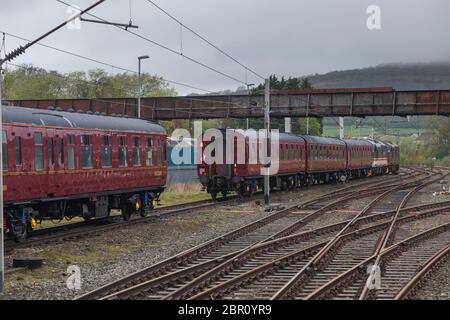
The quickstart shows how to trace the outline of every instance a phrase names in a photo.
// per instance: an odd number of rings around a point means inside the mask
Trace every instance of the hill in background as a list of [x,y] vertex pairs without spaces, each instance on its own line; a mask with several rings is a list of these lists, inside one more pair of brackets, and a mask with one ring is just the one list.
[[436,63],[394,63],[384,64],[373,67],[351,70],[335,71],[324,74],[307,75],[314,88],[324,88],[371,87],[390,86],[397,90],[418,90],[441,89],[450,89],[450,62]]
[[[324,88],[381,87],[390,86],[397,90],[450,90],[450,62],[435,63],[394,63],[384,64],[373,67],[351,70],[335,71],[324,74],[307,75],[314,88]],[[403,136],[407,136],[413,134],[420,134],[427,131],[427,122],[429,122],[429,117],[411,117],[408,119],[397,117],[369,117],[364,119],[350,118],[345,119],[346,134],[354,136],[365,135],[370,135],[373,127],[375,135],[382,135],[391,134]],[[337,119],[328,118],[323,119],[324,129],[324,135],[329,135],[334,136],[338,134],[338,130]]]

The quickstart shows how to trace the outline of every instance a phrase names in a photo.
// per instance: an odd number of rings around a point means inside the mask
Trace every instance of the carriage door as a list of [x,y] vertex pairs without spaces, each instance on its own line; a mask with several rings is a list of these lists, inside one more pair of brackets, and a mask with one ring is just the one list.
[[46,146],[46,156],[45,158],[46,162],[48,182],[47,195],[48,197],[52,197],[58,192],[59,188],[58,186],[59,180],[57,176],[56,152],[57,140],[57,134],[55,129],[47,129],[47,134],[45,146]]
[[65,170],[65,157],[64,136],[64,132],[61,130],[55,130],[55,136],[53,139],[54,159],[55,177],[56,187],[59,192],[63,191],[65,186],[66,186],[65,181],[64,168]]

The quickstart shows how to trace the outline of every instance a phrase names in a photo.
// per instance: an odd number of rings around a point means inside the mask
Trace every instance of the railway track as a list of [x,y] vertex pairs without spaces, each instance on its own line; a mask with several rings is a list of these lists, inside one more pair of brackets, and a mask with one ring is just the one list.
[[[378,255],[373,255],[356,265],[352,268],[330,282],[310,294],[307,299],[376,299],[405,299],[412,296],[421,283],[431,274],[433,268],[437,267],[448,259],[450,248],[450,223],[446,223],[410,237],[394,244],[385,249]],[[379,256],[381,256],[384,270],[380,271],[379,285],[381,286],[372,288],[369,295],[362,296],[363,289],[367,287],[366,270],[372,267]]]
[[[382,229],[367,234],[361,233],[355,238],[350,238],[344,233],[354,225],[354,221],[345,226],[336,237],[328,243],[293,276],[278,292],[273,295],[272,299],[307,299],[311,297],[315,291],[325,288],[343,273],[359,263],[373,254],[378,252],[374,267],[369,276],[373,276],[374,270],[378,270],[379,262],[381,258],[381,253],[386,247],[392,237],[393,231],[403,219],[400,216],[401,209],[405,206],[409,199],[421,189],[443,177],[439,177],[415,187],[403,197],[394,216]],[[368,293],[367,287],[363,287],[361,293],[361,298],[365,298]]]
[[[188,298],[193,294],[208,287],[216,285],[220,286],[221,281],[224,282],[223,276],[225,273],[229,277],[233,277],[237,276],[244,271],[250,271],[250,275],[253,267],[257,266],[260,261],[252,262],[245,266],[241,266],[242,270],[231,270],[228,265],[225,271],[219,267],[199,277],[193,281],[180,288],[176,289],[169,293],[163,298],[178,299],[183,299]],[[386,193],[384,193],[374,200],[358,215],[353,219],[346,223],[341,231],[333,229],[331,234],[323,234],[323,232],[318,232],[320,236],[316,239],[314,239],[314,243],[327,240],[331,242],[341,234],[350,229],[349,226],[356,222],[360,225],[363,221],[362,216],[371,210],[375,204],[380,201],[385,197]],[[296,232],[303,223],[297,223],[275,234],[272,238],[278,238]],[[287,252],[285,247],[279,253],[272,252],[266,257],[268,263],[271,263],[270,259]],[[352,248],[348,248],[349,252],[354,252],[354,250],[361,250],[365,243],[358,243]],[[307,241],[301,247],[311,245],[313,244]],[[291,270],[298,270],[294,265]],[[288,251],[296,248],[287,248]],[[250,299],[254,297],[246,297]],[[317,232],[317,229],[313,231]],[[269,283],[265,283],[266,286]]]
[[447,244],[444,248],[437,252],[432,256],[424,263],[417,267],[416,271],[418,270],[406,283],[403,288],[399,290],[394,299],[397,300],[414,298],[414,297],[418,290],[425,281],[432,276],[433,272],[438,270],[447,263],[450,256],[450,244]]
[[182,204],[165,206],[152,211],[144,217],[137,217],[128,221],[123,221],[120,215],[86,221],[82,222],[68,223],[54,227],[43,228],[35,230],[28,240],[24,242],[17,242],[13,239],[5,239],[5,249],[9,254],[13,249],[56,242],[71,240],[90,236],[115,229],[138,224],[154,222],[158,218],[174,215],[201,209],[209,208],[224,204],[231,204],[235,203],[239,200],[237,196],[233,196],[226,199],[215,202],[208,200],[203,200]]
[[[190,212],[196,210],[210,208],[220,205],[231,205],[235,203],[242,203],[242,200],[237,195],[224,198],[220,198],[216,201],[208,200],[201,200],[192,202],[161,207],[148,213],[146,217],[137,217],[128,221],[122,221],[121,215],[112,216],[105,218],[73,223],[68,223],[52,227],[36,229],[30,237],[24,242],[18,242],[13,239],[5,239],[5,250],[7,254],[12,253],[15,248],[19,248],[64,241],[68,241],[91,236],[119,228],[144,223],[150,223],[162,217]],[[374,183],[370,181],[342,188],[335,193],[340,194],[350,194],[352,189],[365,186]],[[381,186],[391,183],[388,181],[383,181],[375,184]],[[335,195],[331,193],[326,197],[331,198]],[[249,201],[257,199],[256,197],[251,199],[243,199]],[[388,180],[393,180],[396,178],[390,176]],[[415,170],[407,170],[414,174]],[[405,176],[405,173],[400,174]]]
[[[78,299],[98,299],[111,296],[115,293],[158,278],[171,277],[177,277],[187,282],[195,276],[213,268],[242,251],[262,242],[268,241],[275,235],[293,225],[304,224],[330,209],[350,200],[372,196],[377,192],[382,192],[386,189],[386,185],[393,185],[389,182],[376,183],[371,187],[363,188],[356,186],[357,194],[348,194],[351,187],[343,188],[339,200],[335,200],[311,213],[299,212],[298,210],[319,201],[323,198],[331,199],[340,195],[334,192],[310,201],[300,203],[292,207],[271,214],[265,218],[238,229],[232,232],[186,251],[155,265],[112,283],[80,297]],[[399,180],[418,179],[416,174],[406,178],[396,178]],[[401,185],[402,181],[397,181],[397,187]],[[309,217],[309,219],[301,222],[304,217]]]
[[[175,274],[171,274],[148,281],[104,297],[104,299],[158,299],[167,298],[176,299],[187,298],[196,293],[195,299],[213,298],[223,298],[227,292],[236,292],[236,288],[244,287],[255,279],[262,278],[262,274],[273,268],[275,269],[284,264],[285,256],[298,253],[304,255],[315,252],[337,233],[348,221],[344,221],[286,237],[262,243],[232,256],[226,261],[210,271],[196,268],[186,269]],[[450,201],[437,205],[430,205],[406,208],[404,212],[410,220],[414,220],[437,214],[441,211],[450,209]],[[361,222],[376,224],[388,223],[390,217],[394,216],[395,210],[387,213],[378,213],[362,218]],[[183,283],[183,279],[195,279],[186,286],[174,291],[179,285]],[[261,282],[259,288],[266,290],[271,284],[266,282]],[[245,291],[244,298],[254,298]],[[226,298],[237,298],[233,295]],[[254,293],[254,288],[249,289]]]

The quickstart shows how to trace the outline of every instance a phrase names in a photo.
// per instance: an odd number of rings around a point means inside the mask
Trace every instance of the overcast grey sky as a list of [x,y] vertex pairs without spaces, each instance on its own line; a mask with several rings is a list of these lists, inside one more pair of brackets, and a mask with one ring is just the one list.
[[[287,0],[153,0],[183,22],[244,63],[265,76],[272,73],[288,76],[299,76],[314,73],[323,73],[334,70],[353,69],[391,62],[413,62],[450,61],[450,42],[447,37],[450,26],[450,0]],[[213,91],[237,88],[240,84],[203,68],[185,59],[111,26],[83,23],[80,30],[62,29],[42,42],[48,44],[130,69],[136,69],[137,56],[147,54],[152,58],[143,63],[143,71],[159,74],[168,79],[183,82]],[[67,17],[66,8],[55,0],[0,0],[0,30],[5,31],[28,38],[34,38],[53,27]],[[136,32],[179,51],[180,47],[180,27],[145,0],[131,0],[132,21],[140,27]],[[95,68],[96,64],[37,46],[15,60],[14,63],[32,63],[43,68],[65,72]],[[183,34],[183,49],[185,54],[245,81],[245,71],[235,63],[208,46],[185,30]],[[91,12],[105,19],[127,23],[129,19],[129,0],[108,0]],[[369,5],[378,5],[381,9],[381,30],[369,31],[366,26],[367,15],[366,10]],[[96,0],[66,0],[83,8],[91,4]],[[7,36],[6,47],[10,50],[23,43]],[[176,86],[179,94],[187,94],[194,90]],[[260,79],[249,75],[248,82],[259,83]],[[111,68],[105,68],[109,72],[119,72]]]

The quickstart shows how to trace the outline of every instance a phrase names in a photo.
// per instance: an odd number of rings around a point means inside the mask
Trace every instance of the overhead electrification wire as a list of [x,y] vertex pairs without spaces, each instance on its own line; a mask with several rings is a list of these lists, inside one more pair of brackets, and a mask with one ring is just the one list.
[[[82,59],[99,64],[120,70],[137,74],[137,71],[133,70],[123,67],[115,65],[79,54],[49,45],[38,42],[37,45],[50,49],[63,53],[74,56],[78,58]],[[176,81],[164,79],[166,82],[182,86],[193,89],[198,90],[209,93],[215,93],[211,91],[191,85]],[[25,41],[31,41],[23,37],[0,30],[0,31],[9,36]]]
[[155,7],[166,15],[173,20],[192,33],[212,47],[214,48],[227,57],[233,61],[238,64],[246,70],[250,71],[251,73],[264,80],[266,79],[258,73],[249,67],[245,65],[225,51],[217,46],[194,30],[182,22],[153,1],[151,0],[145,0],[149,3]]
[[[113,25],[113,26],[131,34],[148,42],[170,52],[177,55],[182,57],[190,61],[207,69],[223,76],[227,78],[247,86],[247,83],[237,78],[215,68],[208,65],[207,64],[195,59],[167,46],[162,44],[147,37],[130,30],[117,25]],[[108,22],[108,21],[98,16],[88,12],[86,14],[99,20],[103,22]],[[60,0],[55,0],[58,2],[67,6],[73,7],[64,1]]]

